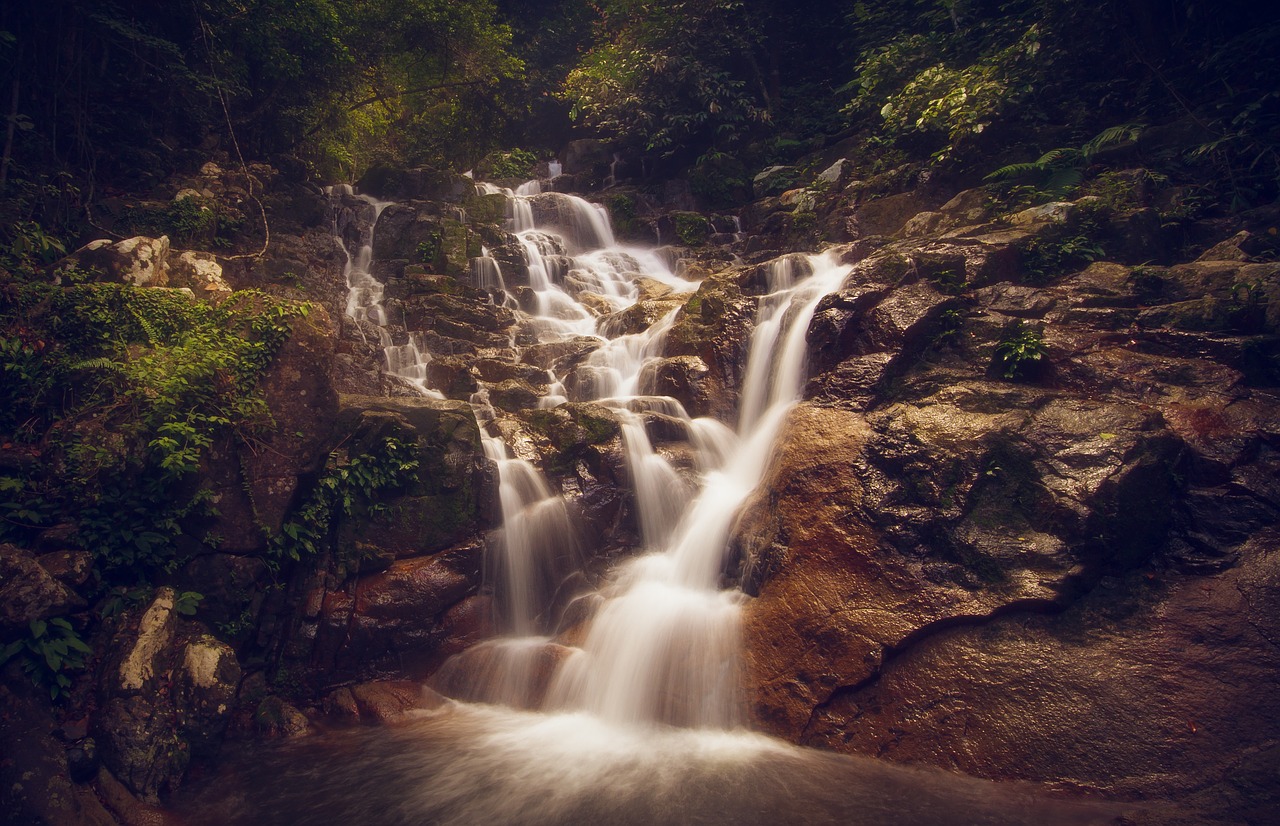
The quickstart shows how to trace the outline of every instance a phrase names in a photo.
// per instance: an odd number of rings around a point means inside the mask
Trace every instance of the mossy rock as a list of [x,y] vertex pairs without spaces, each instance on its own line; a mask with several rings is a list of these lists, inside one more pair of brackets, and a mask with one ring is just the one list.
[[531,430],[547,438],[553,452],[546,462],[549,471],[567,471],[596,446],[603,445],[620,434],[620,425],[613,411],[599,405],[571,403],[552,408],[529,411],[522,417]]
[[671,216],[676,236],[684,246],[694,247],[704,245],[712,233],[712,226],[710,221],[704,216],[698,213],[690,212],[673,212]]

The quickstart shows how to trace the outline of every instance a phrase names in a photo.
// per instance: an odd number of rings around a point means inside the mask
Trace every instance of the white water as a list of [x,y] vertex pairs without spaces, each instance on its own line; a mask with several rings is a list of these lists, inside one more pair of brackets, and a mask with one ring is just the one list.
[[363,336],[366,327],[362,322],[373,324],[384,352],[387,372],[402,378],[428,397],[443,398],[442,394],[427,387],[427,366],[432,358],[411,333],[398,345],[387,329],[388,321],[386,309],[381,305],[386,287],[371,274],[374,236],[377,222],[382,213],[392,203],[378,200],[369,196],[353,194],[350,186],[345,185],[331,189],[331,195],[335,193],[367,204],[358,220],[367,220],[367,228],[362,233],[354,255],[335,225],[335,238],[342,246],[347,258],[344,270],[344,280],[348,289],[346,316],[357,324]]
[[[613,407],[620,422],[635,519],[640,535],[639,554],[619,564],[596,592],[582,597],[590,620],[571,629],[555,628],[552,607],[558,584],[571,576],[563,566],[578,550],[564,504],[528,461],[513,458],[492,427],[485,447],[499,467],[504,521],[501,562],[491,565],[508,635],[446,666],[438,684],[469,698],[526,706],[537,703],[543,684],[513,692],[511,683],[533,678],[536,651],[558,646],[542,703],[546,709],[589,712],[595,719],[632,726],[671,725],[725,730],[742,724],[739,651],[742,593],[721,583],[733,520],[763,475],[779,426],[803,387],[807,327],[820,297],[838,288],[849,269],[825,257],[790,257],[774,263],[769,272],[770,294],[761,299],[748,364],[743,410],[736,432],[711,419],[692,419],[674,399],[651,396],[644,385],[677,314],[674,310],[640,333],[616,335],[600,310],[623,310],[638,301],[642,277],[684,294],[697,286],[675,275],[656,251],[617,246],[603,210],[582,200],[527,184],[513,192],[482,184],[485,192],[505,192],[509,198],[508,221],[526,255],[531,296],[523,300],[540,342],[589,335],[601,339],[601,346],[576,368],[569,398]],[[693,449],[696,472],[678,470],[655,447],[645,426],[653,415],[682,427]],[[557,631],[570,631],[575,644],[555,641]],[[463,671],[472,674],[473,685],[458,687]],[[482,422],[490,417],[481,400],[477,410]]]

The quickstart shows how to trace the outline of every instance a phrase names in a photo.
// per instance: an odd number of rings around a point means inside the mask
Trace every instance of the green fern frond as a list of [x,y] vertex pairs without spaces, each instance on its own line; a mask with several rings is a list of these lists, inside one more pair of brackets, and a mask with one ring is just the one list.
[[1027,162],[1011,164],[1000,168],[988,174],[984,179],[990,181],[1027,177],[1044,173],[1046,169],[1037,162]]
[[135,308],[130,305],[129,311],[138,323],[146,335],[149,343],[152,347],[157,347],[160,341],[160,337],[155,328],[148,319]]
[[96,357],[73,363],[69,369],[75,372],[108,372],[123,375],[127,373],[125,365],[108,357]]
[[1079,185],[1083,176],[1080,168],[1070,167],[1063,167],[1055,170],[1044,185],[1042,189],[1056,197],[1068,193]]
[[1127,123],[1105,129],[1081,147],[1080,154],[1086,159],[1103,150],[1135,141],[1145,128],[1145,124]]

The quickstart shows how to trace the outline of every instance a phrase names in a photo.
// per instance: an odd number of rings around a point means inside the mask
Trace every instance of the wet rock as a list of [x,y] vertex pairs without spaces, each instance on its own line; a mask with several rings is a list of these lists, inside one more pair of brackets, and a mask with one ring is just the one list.
[[311,723],[304,714],[288,702],[277,696],[270,696],[263,699],[256,708],[253,717],[254,726],[259,733],[267,738],[284,739],[301,736],[311,732]]
[[385,723],[411,710],[432,709],[442,706],[447,700],[421,683],[403,680],[369,682],[341,689],[326,698],[324,706],[328,714],[356,721],[372,723]]
[[[1274,553],[1264,553],[1225,575],[1185,580],[1147,575],[1108,580],[1074,608],[1059,616],[1018,615],[936,633],[899,652],[875,682],[841,688],[806,724],[803,742],[913,763],[927,763],[983,777],[1060,782],[1129,797],[1158,798],[1197,796],[1208,811],[1236,809],[1230,821],[1271,810],[1278,802],[1274,784],[1252,785],[1244,800],[1221,796],[1221,790],[1247,784],[1260,767],[1244,769],[1239,755],[1259,749],[1266,753],[1277,712],[1274,695],[1257,691],[1280,664],[1274,644],[1279,593]],[[1193,790],[1207,787],[1219,790],[1197,795]]]
[[441,626],[441,615],[477,591],[483,552],[478,543],[470,543],[437,554],[396,561],[383,572],[355,578],[324,597],[315,644],[314,659],[331,674],[372,677],[381,673],[422,674],[445,636]]
[[[788,422],[762,500],[749,508],[739,529],[749,580],[761,595],[749,610],[751,649],[761,681],[759,714],[773,729],[792,735],[835,684],[854,685],[874,675],[885,653],[933,624],[988,614],[1011,605],[1050,605],[1074,598],[1082,578],[1141,565],[1161,548],[1172,527],[1173,469],[1178,444],[1157,419],[1124,406],[1057,401],[1026,392],[999,411],[973,405],[974,399],[950,390],[919,405],[897,405],[865,418],[843,411],[800,406]],[[773,615],[790,611],[794,628],[782,628]],[[779,667],[797,646],[812,653]],[[821,649],[805,649],[800,639],[823,639]]]
[[736,411],[736,388],[740,387],[746,356],[745,350],[755,312],[755,300],[746,296],[736,282],[736,273],[727,270],[705,279],[694,296],[686,300],[667,336],[667,356],[697,356],[710,370],[705,381],[715,388],[710,393],[715,402],[711,414],[723,420],[731,419]]
[[488,388],[490,402],[497,408],[510,412],[520,412],[537,406],[539,397],[538,391],[526,382],[516,379],[506,379]]
[[528,346],[521,349],[521,362],[543,369],[550,369],[560,375],[598,349],[602,343],[599,338],[580,336],[560,342],[553,342]]
[[477,380],[472,371],[471,359],[452,356],[436,356],[427,364],[427,386],[439,391],[449,399],[468,400],[478,388]]
[[623,311],[611,314],[600,320],[599,327],[602,335],[609,338],[640,333],[648,329],[675,309],[684,305],[685,297],[642,300]]
[[63,744],[49,734],[57,728],[47,701],[47,693],[39,691],[23,678],[0,682],[0,755],[0,806],[5,822],[15,824],[47,824],[51,826],[116,826],[117,822],[103,806],[91,789],[78,785],[81,781],[69,777],[68,757]]
[[460,542],[487,523],[480,502],[480,493],[488,472],[475,419],[468,404],[454,401],[438,401],[420,397],[413,399],[381,399],[365,397],[343,397],[338,427],[346,437],[346,450],[349,456],[377,453],[386,438],[396,438],[412,446],[419,464],[417,482],[402,490],[387,491],[381,507],[372,514],[344,522],[339,531],[338,546],[356,560],[366,546],[389,554],[395,558],[438,551]]
[[669,396],[678,400],[691,417],[712,416],[712,410],[717,406],[713,397],[713,389],[707,381],[710,371],[706,364],[698,356],[677,356],[663,359],[655,365],[650,391],[656,395]]
[[493,601],[492,597],[487,595],[475,595],[466,598],[447,610],[440,619],[440,627],[442,640],[439,650],[440,656],[448,656],[462,651],[484,640],[494,637],[497,633]]

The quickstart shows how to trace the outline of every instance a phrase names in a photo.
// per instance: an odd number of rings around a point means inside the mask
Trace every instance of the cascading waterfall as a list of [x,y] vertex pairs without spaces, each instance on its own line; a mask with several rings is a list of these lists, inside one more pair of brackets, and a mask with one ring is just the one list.
[[[756,333],[750,344],[744,409],[736,433],[709,419],[693,420],[676,400],[644,394],[645,367],[662,356],[665,337],[675,318],[675,310],[639,334],[614,335],[578,297],[587,292],[620,309],[637,300],[637,279],[647,276],[684,292],[695,286],[674,275],[655,252],[616,247],[607,219],[597,207],[568,195],[544,193],[534,184],[507,193],[509,226],[524,248],[534,300],[527,303],[542,341],[588,334],[604,337],[602,345],[577,369],[574,398],[614,407],[619,417],[643,554],[620,564],[593,598],[596,608],[581,643],[560,658],[543,701],[548,709],[582,710],[614,723],[728,728],[741,724],[739,647],[741,592],[720,585],[733,518],[762,477],[777,428],[802,389],[806,330],[819,299],[839,286],[849,269],[826,257],[788,257],[775,262],[768,270],[769,293],[760,300]],[[560,538],[549,534],[543,512],[563,513],[545,482],[534,479],[535,470],[492,447],[502,478],[506,562],[491,567],[523,582],[542,579],[523,596],[514,596],[515,582],[498,583],[510,635],[484,649],[483,686],[463,686],[464,696],[491,700],[510,695],[511,674],[527,672],[529,655],[553,629],[529,623],[526,618],[548,612],[529,603],[563,572],[552,564]],[[682,423],[695,449],[700,479],[688,480],[651,444],[644,417],[654,413]],[[442,684],[457,691],[454,671],[446,667]],[[537,692],[531,688],[520,704],[528,704]]]
[[[500,555],[491,567],[506,634],[457,656],[436,675],[436,686],[466,701],[407,718],[399,726],[344,734],[329,750],[301,746],[253,754],[243,773],[245,804],[223,796],[206,802],[190,823],[366,824],[373,826],[497,823],[537,826],[605,822],[617,824],[897,824],[1025,824],[1069,826],[1112,822],[1115,813],[1104,808],[1046,800],[1026,789],[804,749],[742,729],[739,651],[741,592],[722,583],[726,549],[735,516],[762,478],[782,422],[803,389],[807,327],[822,296],[840,287],[849,269],[828,256],[788,256],[767,267],[768,293],[759,300],[736,431],[713,419],[692,419],[674,399],[646,395],[646,366],[659,357],[675,312],[640,333],[608,337],[583,299],[588,293],[619,310],[637,301],[642,274],[683,293],[693,288],[651,251],[617,248],[584,201],[527,186],[510,193],[509,223],[527,253],[533,299],[520,302],[541,342],[594,334],[603,339],[567,393],[557,378],[545,406],[571,397],[610,406],[618,413],[641,538],[639,553],[617,565],[597,591],[577,595],[584,608],[557,615],[566,583],[580,564],[574,526],[564,500],[526,458],[533,451],[496,417],[483,390],[472,399],[488,456],[498,467],[503,526],[493,543]],[[654,415],[682,424],[695,451],[696,479],[678,471],[654,449],[645,424]],[[354,318],[375,316],[380,294],[361,255],[348,268]],[[534,221],[544,205],[565,221]]]

